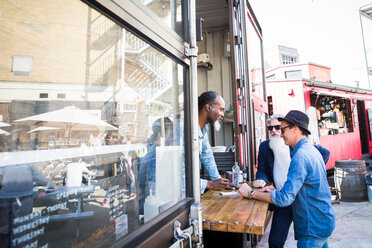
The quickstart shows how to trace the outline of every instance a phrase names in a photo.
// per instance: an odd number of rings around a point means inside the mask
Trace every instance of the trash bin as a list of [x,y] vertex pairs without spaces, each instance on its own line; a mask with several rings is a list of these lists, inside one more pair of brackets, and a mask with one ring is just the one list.
[[365,180],[367,188],[368,194],[368,198],[369,202],[371,202],[372,204],[372,174],[366,174],[365,176]]

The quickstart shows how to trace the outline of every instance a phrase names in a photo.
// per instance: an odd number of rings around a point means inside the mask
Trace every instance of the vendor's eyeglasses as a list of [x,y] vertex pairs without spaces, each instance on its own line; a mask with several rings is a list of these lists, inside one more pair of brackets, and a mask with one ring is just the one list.
[[280,127],[280,125],[277,125],[273,126],[268,126],[268,130],[271,131],[275,128],[275,130],[280,130],[281,125]]

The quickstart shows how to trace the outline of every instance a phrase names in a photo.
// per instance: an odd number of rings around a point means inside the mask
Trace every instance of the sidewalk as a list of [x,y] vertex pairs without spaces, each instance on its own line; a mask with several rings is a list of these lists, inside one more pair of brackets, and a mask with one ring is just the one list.
[[[372,247],[372,203],[367,202],[342,202],[341,200],[340,204],[332,204],[336,215],[336,228],[333,233],[328,242],[330,248],[368,248]],[[297,243],[294,239],[294,235],[293,224],[291,225],[285,247],[291,248],[295,248]],[[268,237],[270,230],[271,223],[269,223],[268,227],[261,241],[257,246],[259,248],[264,248],[268,247]]]

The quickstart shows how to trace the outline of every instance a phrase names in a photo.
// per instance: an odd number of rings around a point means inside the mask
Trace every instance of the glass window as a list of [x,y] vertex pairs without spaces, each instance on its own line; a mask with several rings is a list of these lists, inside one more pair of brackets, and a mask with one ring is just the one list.
[[350,99],[346,99],[341,97],[331,96],[327,96],[316,94],[311,94],[310,96],[312,105],[316,109],[318,125],[319,129],[319,135],[321,136],[353,132],[354,130],[352,119],[352,111]]
[[302,76],[301,70],[294,70],[290,71],[285,71],[285,78],[288,79],[295,79],[300,80]]
[[257,164],[258,153],[260,143],[266,140],[266,128],[265,117],[265,113],[254,110],[255,130],[255,141],[256,155],[255,153],[256,162]]
[[146,7],[162,21],[169,27],[173,30],[181,37],[183,37],[182,20],[182,0],[172,0],[168,1],[160,0],[133,0],[138,2]]
[[[183,136],[184,78],[185,68],[134,35],[80,1],[47,1],[35,0],[27,6],[22,0],[13,0],[2,3],[2,15],[0,25],[0,46],[3,54],[0,58],[0,209],[2,217],[0,223],[0,243],[2,247],[62,247],[83,245],[87,247],[110,247],[117,241],[136,230],[185,197],[182,165],[184,161]],[[31,73],[26,77],[15,77],[12,72],[15,55],[20,55],[24,58],[32,58]]]
[[26,76],[24,77],[30,76],[31,70],[31,63],[32,59],[31,57],[23,56],[13,56],[13,66],[12,68],[13,76]]
[[293,64],[297,62],[297,58],[295,57],[290,56],[286,55],[282,55],[282,64]]
[[[246,24],[247,41],[248,65],[249,80],[252,88],[252,93],[257,96],[261,99],[264,99],[263,76],[262,60],[261,51],[261,39],[257,32],[255,27],[253,23],[249,21]],[[247,12],[246,21],[251,19],[247,16],[251,15]]]

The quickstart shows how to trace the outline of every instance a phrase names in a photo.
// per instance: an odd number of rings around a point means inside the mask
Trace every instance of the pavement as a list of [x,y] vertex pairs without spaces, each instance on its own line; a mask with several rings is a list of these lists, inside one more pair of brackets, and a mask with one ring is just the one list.
[[[345,202],[341,201],[337,203],[332,204],[336,217],[336,227],[331,237],[329,238],[328,243],[330,248],[372,248],[372,203],[367,201],[363,202]],[[297,243],[297,242],[294,238],[293,222],[284,247],[295,248]],[[271,223],[269,223],[266,232],[257,246],[259,248],[264,248],[268,247],[268,239]]]

